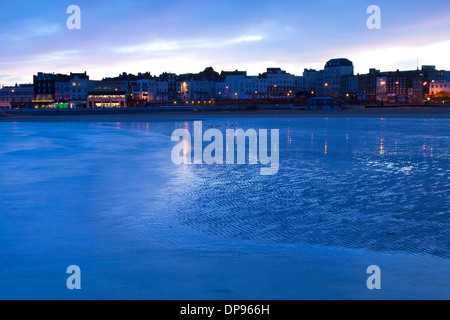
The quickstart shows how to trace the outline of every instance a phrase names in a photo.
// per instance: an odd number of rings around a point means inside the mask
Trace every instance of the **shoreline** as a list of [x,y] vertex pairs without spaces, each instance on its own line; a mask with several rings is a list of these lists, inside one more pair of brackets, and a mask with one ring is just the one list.
[[272,109],[254,110],[202,110],[195,112],[191,110],[120,110],[118,113],[117,110],[85,110],[74,112],[69,112],[57,110],[50,110],[38,111],[28,114],[21,112],[0,112],[0,122],[21,121],[53,121],[64,120],[97,121],[100,119],[106,121],[113,121],[120,119],[123,121],[131,120],[172,119],[193,119],[205,117],[212,117],[225,118],[227,117],[264,118],[347,118],[351,117],[358,118],[407,118],[450,119],[450,106],[443,106],[441,107],[403,107],[391,108],[387,107],[379,108],[351,109],[347,109],[335,111],[321,111],[289,110],[285,109],[279,110]]

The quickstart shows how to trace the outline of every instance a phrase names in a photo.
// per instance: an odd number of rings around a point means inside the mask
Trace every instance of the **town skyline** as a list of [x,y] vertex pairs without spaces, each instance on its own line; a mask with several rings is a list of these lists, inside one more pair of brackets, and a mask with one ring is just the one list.
[[105,77],[100,80],[94,80],[88,72],[67,74],[39,72],[33,76],[33,83],[0,88],[0,108],[6,109],[17,108],[124,108],[166,104],[174,105],[178,103],[214,105],[215,101],[252,101],[260,103],[264,101],[295,101],[304,104],[307,99],[326,96],[342,101],[348,104],[359,102],[380,103],[413,103],[418,104],[430,101],[435,98],[450,98],[450,71],[440,70],[433,65],[424,65],[411,70],[382,71],[372,67],[368,73],[354,75],[354,63],[346,58],[335,58],[327,61],[323,69],[304,69],[302,76],[297,76],[279,68],[267,68],[265,72],[250,76],[245,70],[225,71],[217,72],[211,66],[197,73],[180,74],[164,73],[157,76],[149,72],[133,74],[123,73],[116,76]]
[[177,76],[190,75],[196,75],[210,68],[216,72],[220,73],[235,72],[245,72],[247,77],[258,77],[265,73],[269,69],[280,69],[296,77],[303,77],[305,71],[322,71],[327,62],[331,60],[347,59],[353,63],[354,68],[353,75],[361,75],[369,73],[373,69],[383,72],[409,71],[418,70],[425,66],[432,66],[439,70],[450,72],[450,69],[442,68],[434,63],[426,64],[420,64],[420,61],[417,61],[415,66],[405,69],[400,68],[394,69],[382,69],[375,65],[362,72],[356,72],[357,66],[352,59],[345,57],[333,57],[326,60],[318,67],[305,67],[299,74],[290,72],[277,65],[266,66],[258,72],[252,73],[245,69],[232,68],[228,69],[220,69],[212,65],[200,67],[200,69],[194,70],[187,72],[175,72],[166,70],[161,72],[152,72],[152,70],[139,70],[136,72],[129,72],[124,70],[115,74],[105,72],[101,77],[97,77],[91,72],[89,70],[83,69],[60,71],[39,69],[34,73],[27,75],[29,81],[10,83],[4,84],[0,82],[0,88],[5,87],[12,87],[21,84],[33,84],[33,76],[39,73],[45,73],[57,75],[80,74],[84,73],[88,75],[91,80],[102,80],[116,78],[125,75],[142,77],[147,74],[156,78],[161,76],[164,74],[173,74]]

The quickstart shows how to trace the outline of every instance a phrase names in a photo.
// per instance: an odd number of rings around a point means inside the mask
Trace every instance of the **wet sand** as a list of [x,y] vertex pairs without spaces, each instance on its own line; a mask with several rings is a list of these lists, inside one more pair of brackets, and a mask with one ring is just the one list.
[[[297,299],[450,299],[450,254],[448,248],[450,182],[448,178],[450,145],[448,120],[411,119],[315,118],[204,118],[221,130],[229,126],[243,128],[278,128],[280,132],[280,170],[276,176],[261,176],[259,165],[222,165],[179,166],[172,163],[171,154],[174,144],[168,136],[177,127],[185,128],[185,124],[172,119],[147,116],[147,120],[80,121],[36,120],[0,123],[2,168],[0,172],[0,246],[0,299],[223,299],[228,300]],[[81,267],[83,289],[76,293],[67,290],[65,273],[69,264]],[[380,266],[382,290],[368,290],[366,283],[369,276],[366,271],[370,265]]]
[[142,120],[149,121],[153,120],[178,119],[188,120],[206,117],[216,117],[223,118],[230,117],[261,118],[336,118],[348,117],[361,118],[421,118],[444,119],[450,119],[450,106],[445,106],[441,107],[418,107],[396,108],[377,108],[355,109],[348,109],[337,111],[316,111],[294,110],[283,110],[227,111],[201,111],[197,112],[189,111],[170,111],[128,112],[112,114],[107,113],[103,114],[97,112],[92,114],[51,114],[47,113],[39,114],[22,114],[0,113],[0,121],[118,121],[135,121]]

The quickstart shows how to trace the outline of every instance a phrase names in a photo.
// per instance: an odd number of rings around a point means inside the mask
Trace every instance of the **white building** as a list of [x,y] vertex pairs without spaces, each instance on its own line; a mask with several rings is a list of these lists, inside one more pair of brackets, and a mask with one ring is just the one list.
[[430,95],[434,95],[444,92],[450,93],[450,80],[434,80],[430,83],[429,88],[429,93]]
[[22,108],[26,107],[31,106],[34,96],[34,89],[33,84],[21,84],[16,86],[6,87],[6,86],[0,89],[0,108]]
[[216,98],[216,81],[208,80],[198,80],[190,79],[192,80],[179,81],[177,82],[178,94],[179,99],[185,101],[209,101]]
[[328,61],[325,66],[324,70],[304,69],[303,76],[296,78],[296,91],[304,94],[308,92],[308,95],[328,95],[336,98],[349,96],[351,94],[356,94],[358,90],[358,80],[356,76],[353,76],[354,69],[353,64],[349,59],[333,59]]
[[227,75],[224,81],[217,83],[216,90],[217,98],[221,100],[232,99],[263,99],[268,97],[268,88],[285,88],[291,94],[295,91],[296,83],[296,77],[293,75],[285,72],[278,68],[268,68],[266,72],[257,76],[247,76],[243,74]]
[[70,92],[71,106],[77,108],[82,107],[86,107],[87,96],[88,92],[89,77],[86,73],[70,73],[70,81],[69,79]]
[[245,75],[229,75],[225,77],[225,81],[218,82],[216,86],[216,93],[217,97],[221,100],[236,99],[244,99],[246,92],[246,81],[248,77]]
[[155,78],[151,79],[142,79],[134,81],[131,81],[131,95],[134,100],[139,100],[147,102],[164,101],[168,101],[169,89],[169,81],[162,80]]
[[316,84],[316,90],[320,94],[324,94],[332,96],[336,98],[345,95],[344,89],[342,83],[342,78],[345,76],[352,75],[354,71],[353,63],[347,59],[339,58],[341,59],[333,59],[328,61],[325,66],[324,70],[320,71],[318,77]]
[[296,81],[295,76],[284,71],[278,68],[268,68],[266,72],[261,75],[260,76],[261,80],[265,79],[265,84],[266,88],[269,87],[287,87],[292,88],[296,87]]
[[317,84],[319,77],[319,72],[315,70],[311,69],[305,69],[303,73],[303,92],[312,92],[317,91]]

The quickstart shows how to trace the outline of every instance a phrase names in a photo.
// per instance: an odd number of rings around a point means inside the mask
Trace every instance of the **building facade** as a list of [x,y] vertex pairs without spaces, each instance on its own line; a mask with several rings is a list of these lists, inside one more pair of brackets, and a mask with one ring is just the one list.
[[428,94],[433,96],[435,97],[446,96],[450,93],[450,80],[432,80],[429,87],[429,91]]
[[351,94],[355,94],[358,90],[358,78],[354,76],[354,69],[353,64],[350,60],[343,58],[329,60],[326,64],[324,69],[319,71],[312,69],[304,69],[303,75],[297,79],[297,83],[296,88],[297,94],[304,97],[308,97],[326,95],[336,98],[346,98]]
[[70,76],[66,75],[58,74],[55,78],[55,102],[58,103],[66,103],[64,104],[70,103],[72,95],[71,94],[71,87]]
[[86,106],[87,97],[89,80],[89,76],[85,73],[70,73],[70,85],[69,83],[70,89],[70,96],[71,94],[70,103],[72,108],[85,108]]
[[87,100],[86,102],[87,108],[127,108],[129,104],[127,104],[129,93],[129,86],[128,81],[124,80],[103,80],[101,81],[89,81],[87,91]]
[[140,102],[144,104],[151,102],[167,102],[169,99],[169,82],[158,78],[153,78],[151,79],[141,79],[134,81],[130,81],[132,99],[137,103]]
[[39,72],[38,74],[33,76],[34,98],[33,103],[35,108],[53,108],[55,101],[55,88],[56,78],[55,74],[52,74]]
[[8,108],[6,109],[15,108],[13,109],[22,108],[33,108],[34,90],[33,84],[23,84],[17,85],[10,87],[4,86],[0,91],[0,108]]
[[344,97],[347,93],[348,87],[346,88],[343,84],[343,77],[353,75],[354,69],[353,64],[350,60],[343,58],[329,60],[326,64],[324,70],[320,71],[316,83],[316,90],[320,96],[324,94],[335,98]]
[[216,84],[216,96],[218,100],[245,100],[273,98],[286,98],[295,96],[297,80],[295,76],[284,71],[278,68],[268,68],[266,72],[257,76],[247,76],[246,72],[237,71],[233,72],[222,73],[224,77]]

